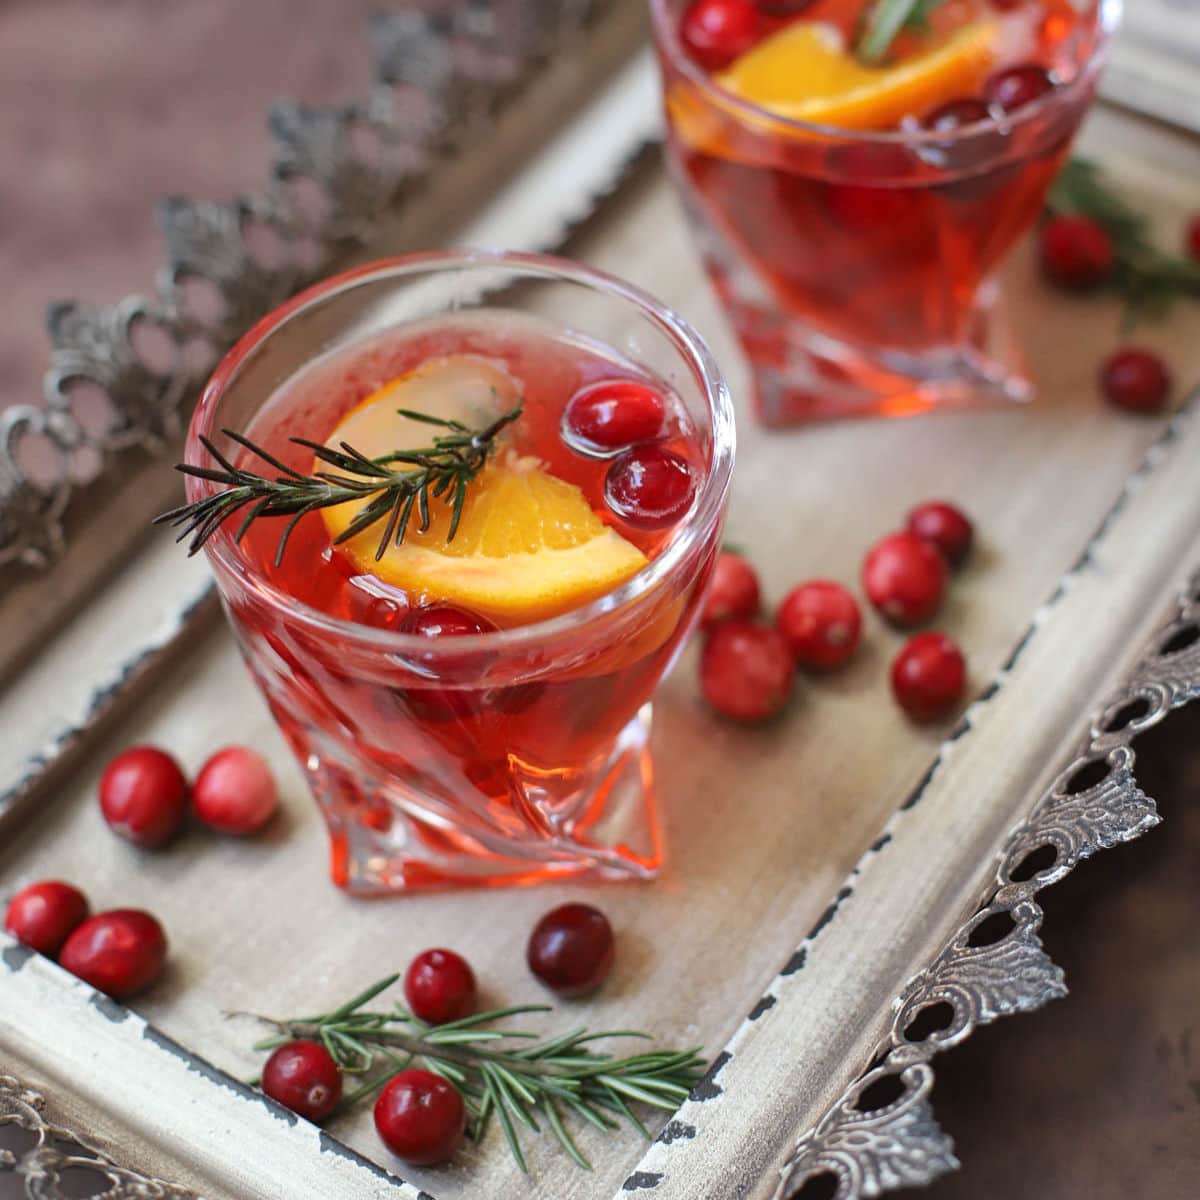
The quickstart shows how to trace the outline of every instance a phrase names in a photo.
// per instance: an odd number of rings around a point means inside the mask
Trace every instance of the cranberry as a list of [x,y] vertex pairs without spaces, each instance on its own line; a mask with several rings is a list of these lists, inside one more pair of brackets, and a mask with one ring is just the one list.
[[345,590],[348,614],[351,620],[357,623],[392,630],[397,629],[409,611],[408,603],[400,596],[385,596],[379,595],[351,580]]
[[965,688],[966,668],[962,653],[951,638],[939,632],[925,632],[912,637],[900,651],[893,663],[891,674],[892,688],[898,703],[911,718],[917,721],[931,721],[943,716],[957,704]]
[[815,0],[755,0],[756,6],[762,11],[772,16],[779,17],[793,17],[806,10],[813,4]]
[[1196,213],[1190,219],[1186,228],[1185,245],[1187,252],[1193,260],[1200,261],[1200,213]]
[[102,776],[99,787],[100,806],[105,820],[114,832],[136,845],[149,848],[162,845],[177,833],[186,819],[187,781],[177,762],[162,750],[149,746],[137,746],[120,753],[109,763]]
[[1101,385],[1104,395],[1112,404],[1132,412],[1147,414],[1157,413],[1163,408],[1171,387],[1171,376],[1162,358],[1151,350],[1135,347],[1125,347],[1104,360],[1101,371]]
[[1053,90],[1055,85],[1050,73],[1039,65],[1030,63],[1016,66],[996,73],[987,80],[984,90],[986,100],[1009,114]]
[[527,947],[527,963],[531,971],[549,988],[562,997],[577,997],[592,992],[602,984],[612,968],[615,956],[614,935],[608,919],[597,909],[584,903],[567,903],[545,914],[538,922],[530,936]]
[[695,489],[690,466],[682,456],[659,445],[634,447],[620,455],[609,469],[605,484],[605,496],[609,507],[629,524],[644,528],[657,528],[669,525],[682,517],[691,503]]
[[811,668],[826,669],[842,665],[853,655],[859,644],[861,635],[861,616],[858,604],[849,591],[838,582],[817,580],[798,585],[784,599],[776,616],[776,626],[786,641],[798,665]]
[[901,626],[918,624],[932,616],[940,605],[947,575],[947,565],[940,552],[927,542],[909,532],[897,532],[882,538],[869,552],[865,560],[862,574],[864,589],[871,603],[890,621]]
[[757,613],[760,603],[760,588],[756,572],[742,555],[731,551],[723,551],[717,557],[708,594],[701,617],[701,625],[707,630],[724,620],[751,618]]
[[222,749],[208,759],[196,779],[193,790],[193,804],[197,817],[207,825],[223,833],[241,835],[255,832],[269,820],[278,806],[278,792],[270,769],[260,755],[247,747],[233,746]]
[[921,199],[912,188],[900,183],[912,175],[917,162],[910,150],[902,144],[859,142],[835,147],[829,155],[829,168],[834,178],[827,186],[826,203],[833,219],[848,230],[866,232],[887,228],[906,227],[918,217],[916,207]]
[[447,1080],[426,1070],[410,1069],[399,1073],[385,1085],[374,1107],[375,1126],[382,1140],[395,1155],[414,1165],[430,1165],[442,1162],[451,1157],[463,1142],[467,1115],[461,1095]]
[[653,439],[660,432],[665,414],[665,403],[660,393],[647,385],[628,379],[612,379],[597,382],[582,388],[571,397],[563,413],[563,434],[568,441],[584,443],[585,448],[615,450]]
[[308,1040],[296,1040],[280,1046],[269,1056],[262,1073],[261,1088],[270,1097],[309,1121],[320,1122],[330,1115],[340,1100],[342,1092],[342,1074],[337,1064],[324,1045]]
[[496,627],[484,619],[466,611],[447,604],[435,604],[411,611],[400,625],[399,632],[432,638],[475,635],[495,631]]
[[680,24],[680,37],[685,50],[700,66],[709,71],[722,70],[751,48],[775,27],[773,23],[749,0],[693,0],[684,13]]
[[708,637],[702,652],[700,666],[701,686],[706,700],[717,712],[734,719],[750,722],[766,720],[780,712],[790,696],[794,679],[794,664],[790,648],[782,635],[773,627],[748,621],[736,620],[718,625]]
[[990,119],[991,113],[985,101],[972,97],[964,97],[947,102],[927,115],[921,123],[925,129],[941,133],[952,133],[963,127]]
[[23,944],[46,956],[53,956],[61,947],[69,935],[88,915],[88,904],[84,895],[76,888],[63,882],[51,880],[32,884],[15,895],[7,907],[4,928]]
[[424,951],[413,960],[405,975],[404,990],[408,1005],[413,1014],[429,1024],[438,1025],[458,1020],[469,1015],[473,1011],[476,991],[475,977],[469,964],[458,954],[450,950],[435,948]]
[[935,546],[951,567],[958,567],[964,562],[971,549],[974,531],[970,521],[956,506],[940,501],[931,501],[919,505],[910,512],[907,519],[907,531],[919,538]]
[[64,944],[58,961],[63,967],[98,990],[118,999],[129,996],[150,985],[160,974],[166,959],[167,943],[163,929],[154,917],[140,909],[121,909],[101,913],[91,917],[75,928]]
[[1053,283],[1070,290],[1084,290],[1101,284],[1111,276],[1114,265],[1114,251],[1111,237],[1097,221],[1082,215],[1059,215],[1053,217],[1043,226],[1039,241],[1040,261],[1043,272]]

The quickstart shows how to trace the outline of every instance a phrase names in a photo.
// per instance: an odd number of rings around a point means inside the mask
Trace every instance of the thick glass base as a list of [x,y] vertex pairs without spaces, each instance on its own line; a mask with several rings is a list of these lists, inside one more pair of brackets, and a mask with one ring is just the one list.
[[908,417],[935,409],[974,407],[1028,402],[1034,393],[1025,362],[1004,310],[999,288],[990,282],[982,287],[963,342],[914,353],[883,347],[867,347],[833,338],[780,311],[778,307],[746,303],[721,287],[727,311],[752,366],[756,414],[769,427],[816,420],[871,416]]
[[569,877],[614,880],[655,879],[662,864],[655,810],[652,766],[648,744],[652,713],[648,703],[622,732],[608,755],[582,768],[549,772],[510,758],[506,772],[507,794],[486,794],[462,780],[463,793],[449,796],[415,773],[386,771],[337,740],[276,710],[326,820],[331,840],[331,875],[337,885],[357,894],[382,894],[448,887],[525,885]]

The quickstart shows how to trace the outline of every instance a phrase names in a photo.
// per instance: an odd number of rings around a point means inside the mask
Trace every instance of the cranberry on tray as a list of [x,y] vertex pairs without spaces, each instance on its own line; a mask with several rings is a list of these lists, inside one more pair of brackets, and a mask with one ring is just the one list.
[[892,688],[898,703],[912,719],[919,722],[932,721],[947,715],[960,701],[966,685],[966,664],[960,649],[952,639],[940,632],[925,632],[912,637],[900,651],[893,663],[891,675]]
[[592,906],[581,903],[567,903],[545,914],[535,926],[527,945],[527,962],[530,969],[547,987],[562,997],[575,998],[592,992],[602,984],[611,970],[615,957],[615,944],[612,928],[604,914]]
[[135,746],[117,755],[106,767],[99,785],[100,807],[105,820],[115,833],[136,845],[146,848],[160,847],[178,832],[187,817],[187,781],[175,758],[153,746]]
[[88,915],[88,903],[83,893],[71,885],[57,880],[48,880],[32,884],[13,896],[6,910],[5,929],[23,944],[46,956],[53,956],[58,952],[69,935]]
[[466,1124],[466,1111],[461,1095],[447,1080],[427,1070],[408,1069],[393,1077],[383,1088],[374,1106],[374,1122],[380,1137],[391,1151],[405,1161],[415,1165],[433,1165],[449,1159],[463,1142]]
[[207,760],[196,779],[193,790],[193,804],[197,816],[203,823],[223,833],[241,835],[254,833],[268,822],[278,807],[278,794],[273,775],[263,758],[253,750],[240,746],[232,746],[219,751]]
[[1039,240],[1039,255],[1042,272],[1054,283],[1066,289],[1083,290],[1098,286],[1110,278],[1114,270],[1115,257],[1112,239],[1100,224],[1088,216],[1073,214],[1060,214],[1050,218],[1042,228]]
[[453,951],[434,947],[419,954],[410,964],[404,977],[404,992],[409,1008],[415,1016],[429,1024],[436,1025],[459,1020],[473,1012],[476,994],[476,984],[473,972],[466,960]]
[[270,1097],[309,1121],[320,1122],[332,1113],[342,1096],[342,1074],[337,1064],[324,1046],[311,1040],[296,1040],[275,1048],[264,1067],[261,1080],[262,1090]]
[[100,913],[85,920],[68,936],[59,956],[60,965],[95,988],[118,1000],[143,990],[156,980],[165,964],[168,944],[162,927],[152,915],[138,909],[119,909]]
[[932,617],[940,605],[947,579],[947,565],[939,550],[911,532],[897,532],[884,537],[869,550],[863,566],[863,586],[869,600],[889,621],[898,626],[916,625]]
[[701,616],[701,626],[707,630],[726,620],[751,618],[758,612],[760,601],[760,586],[755,570],[742,555],[726,549],[720,553],[715,562],[710,587]]
[[796,586],[782,601],[776,617],[776,626],[790,648],[797,665],[817,669],[829,669],[845,664],[856,650],[861,639],[861,614],[857,602],[847,589],[834,581],[815,580]]
[[773,627],[752,621],[735,620],[721,623],[708,636],[701,654],[700,675],[703,694],[711,707],[724,716],[747,722],[765,721],[780,712],[786,704],[793,689],[795,670],[791,649],[781,633]]
[[1162,358],[1154,351],[1138,347],[1125,347],[1106,358],[1101,369],[1101,389],[1110,403],[1131,412],[1142,414],[1159,413],[1164,407],[1171,388],[1171,376]]
[[974,533],[972,523],[959,508],[944,501],[930,501],[915,507],[908,515],[906,524],[908,532],[933,545],[938,549],[951,567],[958,567],[967,559],[973,543]]

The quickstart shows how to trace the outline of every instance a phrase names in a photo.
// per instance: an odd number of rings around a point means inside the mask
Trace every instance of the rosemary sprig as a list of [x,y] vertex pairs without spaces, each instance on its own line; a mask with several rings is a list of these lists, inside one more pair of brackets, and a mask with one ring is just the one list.
[[393,973],[329,1013],[290,1019],[257,1018],[275,1027],[277,1033],[256,1043],[254,1049],[267,1052],[295,1038],[319,1040],[345,1073],[367,1077],[362,1085],[344,1095],[340,1107],[344,1110],[372,1096],[394,1076],[416,1063],[448,1080],[462,1095],[469,1118],[469,1137],[480,1141],[494,1116],[518,1165],[527,1172],[518,1127],[540,1133],[543,1122],[567,1153],[581,1168],[591,1167],[572,1137],[565,1118],[575,1117],[606,1133],[625,1120],[649,1140],[649,1131],[630,1106],[638,1103],[672,1112],[701,1079],[705,1064],[698,1047],[680,1051],[653,1049],[621,1058],[591,1048],[595,1042],[622,1036],[650,1040],[646,1034],[627,1030],[591,1032],[581,1028],[546,1038],[526,1031],[495,1027],[509,1018],[553,1011],[547,1005],[526,1005],[497,1009],[438,1026],[427,1025],[399,1004],[383,1012],[364,1007],[400,979]]
[[188,555],[194,555],[218,528],[238,513],[243,515],[234,538],[239,541],[257,518],[291,516],[281,534],[274,561],[278,565],[297,522],[307,513],[358,499],[365,503],[334,543],[344,543],[372,525],[384,522],[376,554],[378,561],[391,544],[402,544],[415,508],[421,533],[429,529],[431,500],[440,499],[453,510],[446,540],[455,537],[469,485],[488,460],[500,432],[521,416],[521,403],[487,425],[475,430],[459,422],[399,408],[399,415],[446,430],[433,437],[431,446],[369,458],[344,441],[338,450],[297,436],[289,440],[312,451],[316,459],[334,469],[305,475],[289,467],[240,433],[224,428],[223,434],[280,473],[270,477],[233,465],[206,436],[199,439],[220,469],[179,464],[177,471],[222,485],[225,489],[162,514],[154,520],[181,528],[178,541],[190,537]]
[[866,63],[880,63],[885,59],[895,39],[904,28],[923,30],[927,27],[930,14],[945,0],[877,0],[866,16],[855,50],[858,57]]
[[1046,205],[1052,212],[1084,215],[1097,222],[1109,235],[1114,249],[1114,272],[1111,284],[1123,298],[1126,306],[1126,324],[1131,327],[1141,318],[1162,316],[1175,300],[1187,296],[1200,297],[1200,266],[1186,259],[1161,253],[1152,243],[1147,221],[1112,190],[1098,164],[1077,156],[1069,160],[1060,173],[1051,191]]

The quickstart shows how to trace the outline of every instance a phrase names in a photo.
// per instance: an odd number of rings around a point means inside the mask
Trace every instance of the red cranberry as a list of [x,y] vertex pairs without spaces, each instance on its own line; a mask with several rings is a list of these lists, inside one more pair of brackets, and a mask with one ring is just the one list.
[[986,100],[1009,114],[1053,90],[1055,85],[1051,76],[1046,69],[1036,64],[1023,64],[996,73],[987,80],[984,90]]
[[121,909],[101,913],[91,917],[75,928],[64,944],[58,961],[63,967],[98,990],[118,999],[132,995],[150,985],[160,974],[166,959],[167,943],[163,929],[156,919],[144,911],[133,909]]
[[100,806],[106,822],[117,834],[136,845],[149,848],[162,845],[177,833],[186,819],[187,782],[177,762],[163,751],[151,746],[136,746],[117,755],[106,767],[99,786]]
[[978,98],[964,97],[947,102],[927,115],[921,123],[925,129],[941,133],[952,133],[963,127],[990,119],[991,114],[987,104]]
[[947,575],[947,565],[940,552],[927,542],[909,532],[892,533],[880,540],[869,552],[865,560],[862,574],[864,589],[870,601],[889,621],[902,626],[918,624],[932,616],[940,605]]
[[910,512],[907,519],[907,530],[918,538],[935,546],[941,553],[951,567],[957,567],[964,562],[972,547],[974,530],[970,521],[959,509],[946,502],[934,501],[921,504]]
[[718,712],[733,719],[750,722],[763,721],[777,714],[788,703],[794,680],[794,664],[790,648],[782,635],[770,626],[742,620],[735,620],[718,625],[707,638],[701,655],[700,672],[702,691],[708,703]]
[[527,947],[527,962],[530,969],[547,987],[562,997],[572,998],[588,994],[600,986],[609,974],[615,958],[614,935],[608,919],[597,909],[584,903],[568,903],[549,912],[540,919],[531,934]]
[[738,57],[750,49],[775,27],[773,23],[749,0],[693,0],[684,13],[680,24],[680,38],[685,49],[695,62],[708,71],[719,71],[730,65]]
[[349,617],[354,622],[383,629],[396,630],[410,610],[407,602],[400,596],[391,597],[378,595],[367,588],[359,586],[352,580],[346,587],[345,592]]
[[827,185],[826,202],[832,218],[848,230],[863,232],[906,226],[915,219],[915,207],[921,199],[912,188],[895,184],[912,176],[916,161],[911,151],[902,144],[859,142],[833,148],[829,156],[830,171],[835,178]]
[[659,435],[665,415],[665,403],[660,393],[647,385],[628,379],[613,379],[596,382],[583,388],[571,397],[563,413],[563,433],[568,440],[582,442],[587,447],[614,450],[650,440]]
[[1135,413],[1153,414],[1162,410],[1171,388],[1171,376],[1161,357],[1147,348],[1127,347],[1116,352],[1103,362],[1101,372],[1101,385],[1104,395],[1112,404]]
[[1196,213],[1190,219],[1187,226],[1185,237],[1185,245],[1187,252],[1193,260],[1200,261],[1200,213]]
[[1114,251],[1111,237],[1097,221],[1082,215],[1059,215],[1051,218],[1042,228],[1039,241],[1039,256],[1043,273],[1054,283],[1069,290],[1083,290],[1100,285],[1111,276],[1114,265]]
[[461,1095],[447,1080],[426,1070],[410,1069],[397,1074],[385,1085],[374,1107],[374,1121],[379,1136],[394,1154],[413,1165],[431,1165],[445,1161],[455,1153],[463,1141],[467,1115]]
[[644,528],[657,528],[670,525],[684,515],[691,503],[695,489],[690,466],[682,456],[659,445],[647,445],[633,448],[620,455],[609,469],[605,484],[605,497],[610,508],[629,524]]
[[263,1069],[261,1082],[262,1090],[273,1099],[309,1121],[320,1122],[330,1115],[340,1100],[342,1092],[342,1074],[334,1059],[323,1045],[309,1040],[298,1040],[281,1045],[270,1055]]
[[755,0],[756,6],[762,11],[772,16],[781,17],[790,17],[795,16],[809,8],[815,0]]
[[409,1009],[421,1020],[433,1026],[458,1020],[469,1015],[474,1009],[476,989],[475,977],[469,964],[458,954],[450,950],[435,948],[424,951],[413,960],[405,974],[404,989]]
[[238,835],[253,833],[267,823],[278,807],[278,793],[274,778],[266,762],[254,750],[234,745],[221,750],[207,760],[196,779],[193,790],[193,804],[197,817],[205,824],[223,833]]
[[798,665],[811,668],[826,669],[842,665],[853,655],[859,644],[861,635],[861,615],[857,602],[846,588],[833,581],[817,580],[798,585],[785,597],[777,613],[776,626],[786,641]]
[[446,604],[435,604],[411,611],[400,625],[399,632],[432,638],[475,635],[495,631],[496,627],[484,619],[466,611]]
[[743,556],[731,551],[723,551],[718,556],[714,566],[710,588],[702,613],[701,624],[706,630],[725,620],[751,618],[758,612],[760,601],[760,589],[757,574]]
[[48,957],[56,954],[72,931],[87,917],[89,909],[85,896],[76,888],[63,882],[51,880],[32,884],[15,895],[7,907],[4,928],[23,944]]
[[965,688],[966,667],[963,655],[954,641],[942,633],[926,631],[911,638],[900,651],[893,663],[891,677],[893,692],[902,709],[915,721],[930,721],[946,715],[959,701]]

